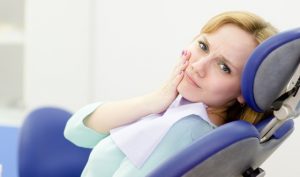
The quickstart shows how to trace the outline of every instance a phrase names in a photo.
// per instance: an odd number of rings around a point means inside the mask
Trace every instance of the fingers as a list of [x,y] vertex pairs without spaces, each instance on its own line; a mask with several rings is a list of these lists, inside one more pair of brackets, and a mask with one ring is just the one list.
[[184,60],[189,60],[191,56],[191,52],[187,50],[183,50],[181,54],[181,58]]
[[176,89],[178,85],[183,78],[184,74],[184,71],[182,71],[176,75],[172,81],[173,88]]
[[179,84],[182,79],[184,75],[184,72],[187,67],[189,64],[189,60],[191,56],[191,52],[187,50],[186,50],[182,51],[182,52],[180,65],[175,69],[177,70],[176,73],[175,77],[173,78],[172,85],[174,85],[176,88],[178,84]]
[[[175,99],[178,94],[177,88],[184,76],[185,70],[188,66],[189,64],[189,60],[191,56],[191,52],[187,50],[184,50],[181,55],[180,60],[176,65],[173,70],[171,76],[162,86],[158,91],[157,93],[163,93],[161,94],[165,97],[163,98],[169,98],[166,100],[171,100],[170,103]],[[167,105],[169,105],[168,103]]]
[[175,75],[179,74],[186,69],[189,63],[189,60],[191,56],[191,52],[187,50],[183,50],[180,58],[180,62],[178,64],[175,68]]

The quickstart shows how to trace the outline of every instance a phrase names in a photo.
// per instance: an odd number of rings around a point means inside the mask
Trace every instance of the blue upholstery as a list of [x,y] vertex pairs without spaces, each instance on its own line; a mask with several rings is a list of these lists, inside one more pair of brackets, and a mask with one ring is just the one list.
[[86,149],[77,147],[64,138],[63,133],[65,125],[71,114],[64,110],[57,108],[46,107],[32,111],[27,117],[21,129],[19,148],[19,176],[22,177],[79,177],[87,161],[90,149]]
[[0,148],[0,164],[2,164],[3,168],[3,177],[16,177],[18,176],[17,171],[17,149],[19,133],[19,128],[17,127],[0,125],[0,143],[1,141]]
[[[240,164],[239,160],[235,161],[232,159],[224,159],[213,162],[213,166],[205,169],[205,172],[201,173],[197,172],[188,176],[203,177],[219,177],[222,173],[222,177],[232,177],[240,175],[249,167],[258,167],[278,146],[293,130],[294,124],[292,120],[289,120],[276,132],[278,135],[276,139],[281,139],[280,141],[272,142],[273,144],[269,142],[264,145],[260,145],[259,138],[259,132],[257,128],[251,124],[244,121],[235,121],[224,125],[216,129],[203,138],[197,141],[161,165],[147,177],[159,177],[163,176],[170,177],[180,177],[190,172],[194,168],[196,168],[210,158],[217,155],[225,149],[246,140],[254,140],[256,142],[255,146],[259,145],[260,146],[257,151],[253,152],[253,146],[242,146],[243,150],[240,155],[233,155],[236,159],[241,158],[245,158],[244,154],[245,152],[250,154],[249,159],[247,159],[248,164]],[[257,127],[263,127],[267,122],[261,122],[263,123]],[[229,153],[231,154],[236,153],[231,151]],[[235,163],[239,163],[240,167]],[[271,145],[271,148],[267,147]]]
[[[275,133],[274,131],[273,138],[275,139],[279,139],[283,137],[287,134],[288,134],[289,131],[293,130],[294,126],[294,121],[290,120],[286,121]],[[256,126],[256,127],[258,130],[260,132],[273,117],[271,117],[267,119],[262,121],[257,125]]]
[[[178,154],[167,162],[162,165],[155,171],[149,176],[154,177],[164,176],[171,177],[179,177],[183,175],[188,171],[200,163],[219,151],[229,146],[234,143],[246,138],[250,138],[254,137],[254,138],[258,139],[259,135],[258,131],[254,127],[243,121],[236,121],[231,123],[226,124],[218,128],[203,138],[199,141],[197,141],[183,151]],[[225,137],[231,137],[229,138],[223,138]]]

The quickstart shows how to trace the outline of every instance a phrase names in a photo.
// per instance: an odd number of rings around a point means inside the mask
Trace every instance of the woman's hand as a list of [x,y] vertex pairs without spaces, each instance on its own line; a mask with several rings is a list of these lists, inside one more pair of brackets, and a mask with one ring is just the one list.
[[91,115],[84,120],[85,125],[90,128],[98,132],[107,133],[112,129],[123,125],[131,123],[141,118],[153,113],[159,113],[167,109],[177,96],[178,95],[177,88],[178,85],[182,79],[184,71],[188,65],[188,61],[191,55],[190,52],[184,51],[179,62],[173,71],[170,79],[159,89],[149,94],[124,100],[115,101],[106,103],[97,108]]
[[167,82],[165,82],[161,88],[153,92],[151,95],[153,103],[151,105],[153,109],[153,113],[159,113],[167,109],[169,106],[175,99],[178,95],[177,87],[183,78],[185,69],[187,68],[191,54],[188,50],[184,50],[177,65],[174,68],[172,72],[171,76]]

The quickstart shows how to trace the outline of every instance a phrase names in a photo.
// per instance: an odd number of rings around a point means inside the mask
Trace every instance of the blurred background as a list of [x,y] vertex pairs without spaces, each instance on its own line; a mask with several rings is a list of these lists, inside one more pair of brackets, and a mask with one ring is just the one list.
[[[298,2],[293,0],[281,0],[277,1],[265,0],[232,0],[224,1],[212,0],[208,1],[200,0],[154,0],[148,1],[132,0],[0,0],[0,124],[20,127],[26,114],[33,109],[42,106],[54,106],[63,108],[72,112],[89,103],[100,100],[104,101],[122,99],[145,94],[159,87],[167,78],[182,50],[192,39],[209,18],[224,11],[231,10],[244,10],[254,12],[269,21],[281,31],[298,27],[300,26],[300,14]],[[267,177],[297,176],[300,172],[296,162],[300,157],[300,142],[296,141],[300,139],[300,120],[295,120],[296,130],[292,135],[263,166],[267,170]]]

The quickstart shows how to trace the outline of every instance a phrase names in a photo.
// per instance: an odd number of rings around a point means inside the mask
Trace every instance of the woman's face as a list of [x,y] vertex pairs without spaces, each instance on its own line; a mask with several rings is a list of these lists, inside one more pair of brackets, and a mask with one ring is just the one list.
[[202,102],[211,107],[221,107],[228,106],[237,100],[241,103],[245,103],[241,94],[240,81],[243,68],[247,60],[251,53],[257,45],[257,44],[252,35],[232,24],[225,24],[216,31],[212,33],[199,35],[187,49],[191,54],[188,67],[185,69],[184,77],[177,88],[178,92],[185,98],[193,102]]

